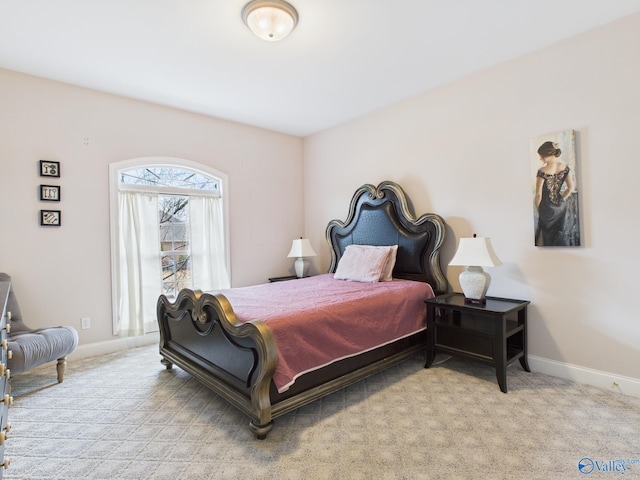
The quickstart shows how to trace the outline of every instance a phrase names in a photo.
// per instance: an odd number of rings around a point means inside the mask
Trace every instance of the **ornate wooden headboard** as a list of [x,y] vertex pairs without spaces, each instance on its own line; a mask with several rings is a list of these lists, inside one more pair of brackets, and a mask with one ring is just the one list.
[[370,184],[365,184],[356,191],[351,201],[347,219],[343,222],[339,220],[330,221],[326,230],[326,237],[330,246],[331,262],[328,273],[334,273],[338,263],[347,246],[353,244],[386,246],[391,245],[398,245],[396,264],[393,273],[393,277],[428,282],[436,293],[447,292],[448,284],[440,266],[440,250],[445,237],[445,225],[443,219],[435,214],[425,214],[416,218],[407,196],[400,186],[390,181],[384,181],[376,187]]

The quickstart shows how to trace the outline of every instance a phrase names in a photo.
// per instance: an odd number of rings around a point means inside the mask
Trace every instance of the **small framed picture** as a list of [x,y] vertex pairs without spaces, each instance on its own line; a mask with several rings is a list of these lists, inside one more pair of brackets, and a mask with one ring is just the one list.
[[40,210],[40,226],[61,226],[61,210]]
[[60,197],[61,187],[52,185],[40,185],[40,201],[47,201],[60,202]]
[[40,160],[39,164],[40,166],[40,176],[45,177],[60,177],[60,162],[47,160]]

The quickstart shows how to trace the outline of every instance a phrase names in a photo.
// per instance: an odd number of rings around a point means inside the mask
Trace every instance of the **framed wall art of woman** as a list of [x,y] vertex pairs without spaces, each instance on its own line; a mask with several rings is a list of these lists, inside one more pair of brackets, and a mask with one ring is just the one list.
[[533,183],[535,242],[535,246],[580,246],[581,237],[580,232],[578,193],[576,178],[576,155],[575,140],[576,136],[574,130],[564,130],[559,132],[544,135],[531,139],[530,146],[531,166]]

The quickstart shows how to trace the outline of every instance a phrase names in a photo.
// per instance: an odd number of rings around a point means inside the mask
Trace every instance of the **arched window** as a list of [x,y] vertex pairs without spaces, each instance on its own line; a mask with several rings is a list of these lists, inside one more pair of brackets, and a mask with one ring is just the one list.
[[110,165],[112,244],[112,273],[114,334],[124,336],[140,335],[157,330],[156,307],[158,296],[162,293],[173,299],[183,287],[211,290],[230,287],[229,268],[226,187],[227,179],[225,175],[201,165],[181,159],[155,158],[142,158]]

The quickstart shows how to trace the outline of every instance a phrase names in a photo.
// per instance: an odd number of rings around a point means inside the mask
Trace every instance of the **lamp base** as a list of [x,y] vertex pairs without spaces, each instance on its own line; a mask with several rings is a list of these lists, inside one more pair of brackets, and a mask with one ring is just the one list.
[[309,267],[310,263],[306,258],[302,257],[298,257],[294,263],[295,272],[298,278],[303,278],[308,276]]
[[459,275],[459,281],[465,297],[465,303],[477,305],[486,305],[486,300],[485,296],[491,281],[490,275],[481,268],[483,267],[473,266],[469,266]]

